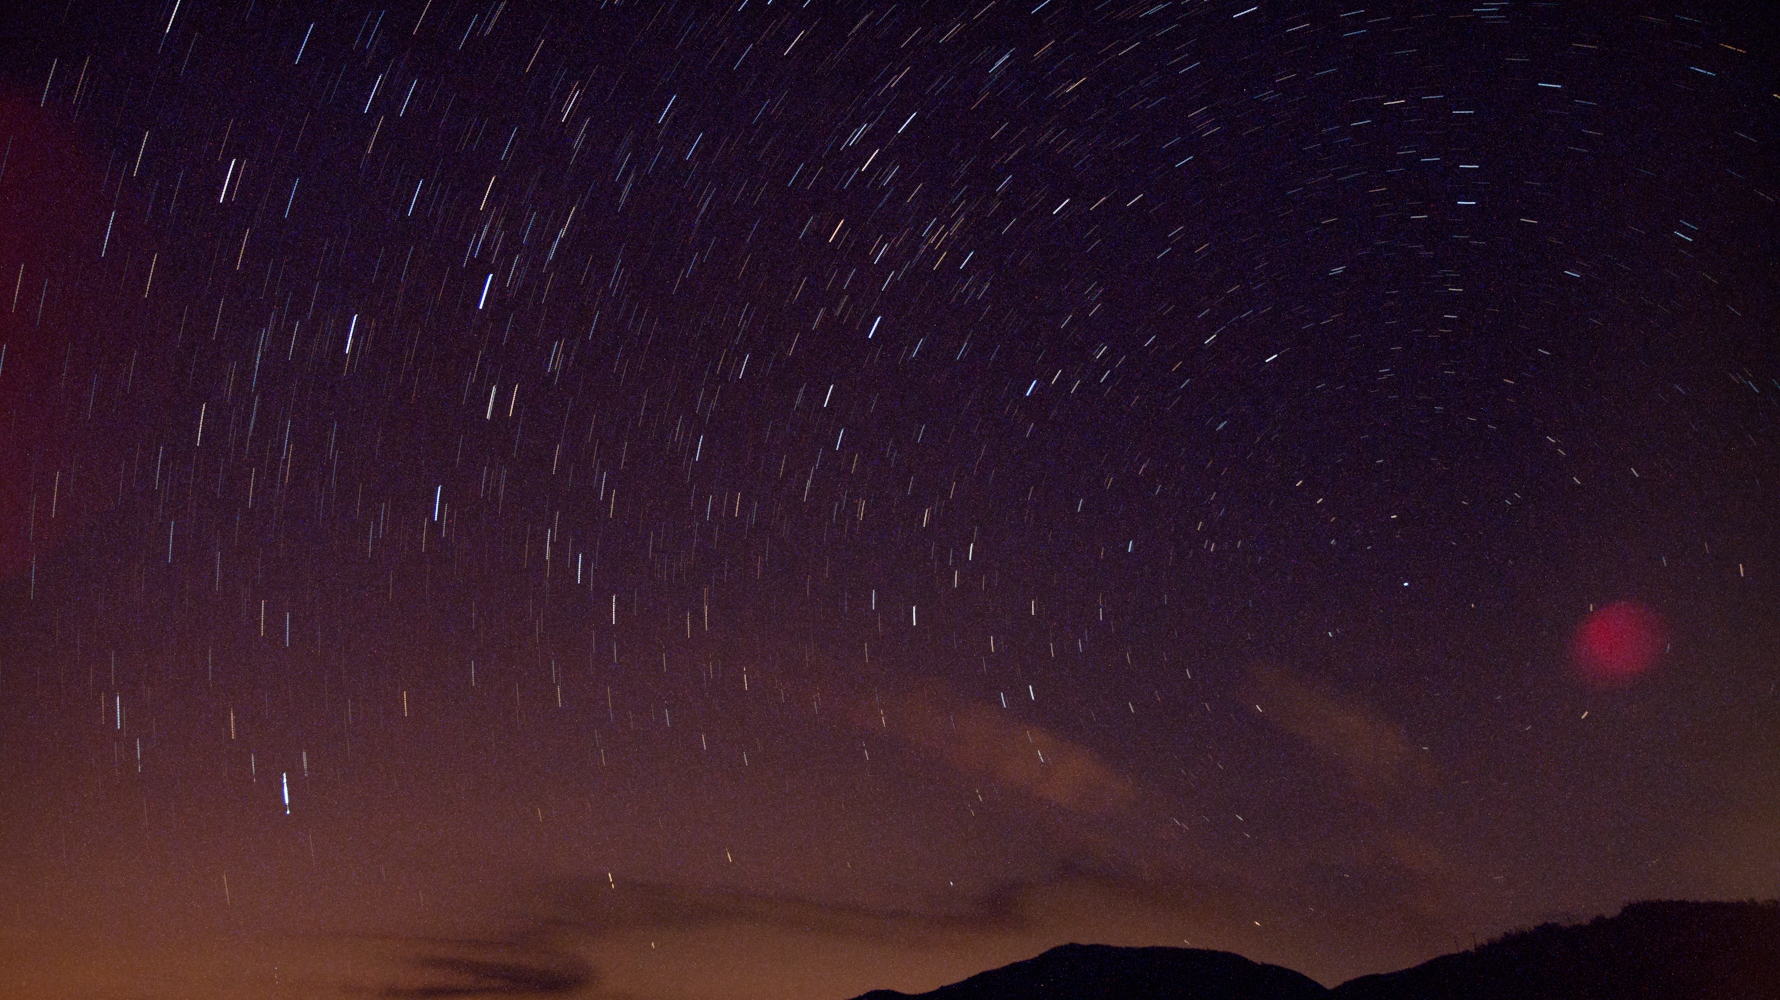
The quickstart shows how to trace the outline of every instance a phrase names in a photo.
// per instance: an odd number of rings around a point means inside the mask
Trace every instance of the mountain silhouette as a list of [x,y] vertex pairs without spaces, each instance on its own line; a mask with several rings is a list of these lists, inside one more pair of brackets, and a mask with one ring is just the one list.
[[[975,975],[960,982],[918,995],[923,1000],[1078,1000],[1137,1000],[1250,1000],[1255,997],[1270,1000],[1327,1000],[1327,991],[1317,982],[1289,969],[1256,963],[1229,952],[1165,947],[1128,948],[1103,945],[1069,944],[1053,948],[1034,958]],[[903,1000],[911,994],[876,989],[857,1000]]]
[[1604,1000],[1622,998],[1657,1000],[1775,1000],[1780,997],[1780,903],[1651,901],[1627,904],[1616,917],[1597,917],[1586,924],[1571,926],[1548,924],[1510,934],[1469,952],[1442,956],[1406,970],[1354,979],[1330,991],[1339,1000],[1392,1000],[1414,997],[1430,1000],[1489,1000],[1538,997],[1554,1000]]
[[1398,972],[1360,977],[1330,990],[1290,969],[1256,963],[1232,953],[1197,949],[1070,944],[920,995],[877,989],[856,1000],[1172,1000],[1531,1000],[1780,1000],[1780,902],[1704,902],[1652,901],[1628,904],[1617,915],[1570,926],[1549,924],[1511,933],[1467,952],[1442,956]]

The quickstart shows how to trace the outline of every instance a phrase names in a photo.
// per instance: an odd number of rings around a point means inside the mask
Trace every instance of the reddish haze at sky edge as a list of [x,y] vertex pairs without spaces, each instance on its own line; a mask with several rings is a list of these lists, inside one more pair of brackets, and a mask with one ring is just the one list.
[[1651,668],[1664,650],[1667,639],[1663,619],[1653,610],[1635,602],[1621,601],[1593,611],[1578,626],[1572,640],[1573,659],[1584,680],[1592,684],[1606,686],[1628,683]]
[[[67,363],[63,291],[75,285],[80,253],[98,263],[107,215],[94,197],[101,180],[73,131],[23,97],[0,93],[0,132],[7,148],[0,176],[0,339],[6,353],[0,357],[0,581],[27,573],[34,557],[46,556],[99,506],[101,493],[86,478],[98,460],[90,455],[77,471],[72,458],[76,426],[61,406],[68,394],[60,378]],[[49,317],[39,320],[40,301],[52,299]],[[115,251],[122,242],[114,232],[110,249]],[[106,473],[114,476],[115,464],[106,458]],[[98,313],[88,313],[88,322],[97,322]]]

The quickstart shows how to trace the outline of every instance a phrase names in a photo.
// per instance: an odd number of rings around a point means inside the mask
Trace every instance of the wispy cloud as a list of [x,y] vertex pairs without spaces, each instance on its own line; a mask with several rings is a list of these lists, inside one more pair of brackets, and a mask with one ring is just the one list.
[[1128,804],[1133,799],[1132,783],[1093,750],[1045,728],[1020,719],[1014,712],[957,697],[943,685],[933,684],[907,694],[881,697],[874,710],[860,709],[855,716],[862,725],[897,738],[919,752],[943,762],[960,775],[974,781],[989,781],[1065,809],[1086,813],[1106,813]]
[[[593,970],[575,956],[556,953],[498,958],[445,953],[409,958],[405,972],[419,981],[409,984],[394,984],[383,987],[378,994],[390,1000],[420,1000],[445,997],[547,997],[584,995],[597,983]],[[488,944],[473,943],[468,946],[481,951],[488,951]]]
[[1412,743],[1403,727],[1362,702],[1316,686],[1282,668],[1260,664],[1250,669],[1245,695],[1266,721],[1305,741],[1339,765],[1361,793],[1373,799],[1434,785],[1439,773],[1423,751]]
[[841,1000],[881,987],[919,993],[1072,941],[1212,948],[1316,972],[1317,941],[1228,886],[1094,876],[1071,870],[953,900],[910,907],[876,906],[794,894],[767,894],[659,883],[612,884],[602,879],[558,878],[510,890],[506,912],[487,915],[483,933],[466,935],[176,935],[128,944],[105,937],[32,936],[28,951],[18,950],[26,937],[0,926],[0,994],[56,1000],[95,997],[153,1000],[210,1000],[247,996],[262,1000],[423,1000],[458,997],[545,1000]]

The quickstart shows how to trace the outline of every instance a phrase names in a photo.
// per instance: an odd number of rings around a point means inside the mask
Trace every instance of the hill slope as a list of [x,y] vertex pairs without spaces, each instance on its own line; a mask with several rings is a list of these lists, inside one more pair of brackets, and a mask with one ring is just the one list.
[[1439,957],[1407,970],[1358,978],[1330,990],[1291,970],[1257,963],[1227,952],[1161,947],[1137,948],[1073,944],[918,995],[878,989],[856,1000],[1107,1000],[1559,1000],[1780,1000],[1780,903],[1655,901],[1629,904],[1617,915],[1574,926],[1545,925],[1507,935],[1472,951]]
[[1338,1000],[1392,1000],[1415,997],[1431,1000],[1490,1000],[1531,997],[1591,1000],[1612,998],[1766,1000],[1780,997],[1780,904],[1673,902],[1629,903],[1616,917],[1600,917],[1578,926],[1545,925],[1509,935],[1473,951],[1443,956],[1406,970],[1352,980],[1331,991]]
[[[1223,1000],[1274,1000],[1325,1000],[1328,991],[1306,976],[1277,966],[1262,965],[1228,952],[1163,947],[1125,948],[1102,945],[1069,944],[1054,948],[1032,959],[988,971],[919,996],[925,1000],[997,1000],[1016,997],[1025,1000]],[[911,995],[885,989],[867,993],[858,1000],[903,1000]]]

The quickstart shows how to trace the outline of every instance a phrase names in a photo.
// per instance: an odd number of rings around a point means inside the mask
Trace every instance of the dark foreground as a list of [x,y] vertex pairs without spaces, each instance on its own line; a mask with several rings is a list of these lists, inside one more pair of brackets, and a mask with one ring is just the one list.
[[[1071,944],[918,996],[932,1000],[1170,1000],[1443,1000],[1604,1000],[1636,997],[1651,1000],[1780,1000],[1780,902],[1642,902],[1628,905],[1617,915],[1574,926],[1546,925],[1508,935],[1471,951],[1443,956],[1406,970],[1358,978],[1329,989],[1290,969],[1256,963],[1227,952],[1163,947],[1139,948]],[[878,989],[858,1000],[898,1000],[911,995]]]

